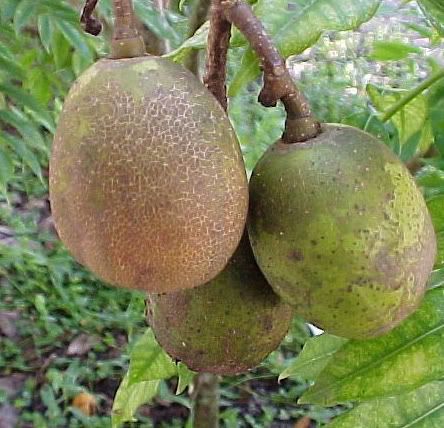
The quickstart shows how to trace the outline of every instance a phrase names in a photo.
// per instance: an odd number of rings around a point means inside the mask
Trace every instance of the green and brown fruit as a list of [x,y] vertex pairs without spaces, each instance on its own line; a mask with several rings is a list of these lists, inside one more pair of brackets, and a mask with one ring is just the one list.
[[398,324],[413,311],[421,301],[436,254],[436,242],[431,219],[421,193],[407,169],[389,149],[372,136],[357,129],[340,125],[323,125],[321,134],[305,143],[286,144],[280,141],[269,149],[255,168],[250,183],[250,201],[249,234],[257,263],[276,292],[307,320],[333,334],[350,338],[367,338],[383,334]]
[[208,284],[192,289],[170,294],[148,294],[148,320],[160,345],[174,358],[183,362],[193,370],[221,374],[235,374],[244,372],[256,366],[270,353],[277,348],[288,330],[293,316],[293,310],[276,296],[256,265],[247,236],[244,236],[236,252],[223,272]]
[[158,57],[145,56],[128,59],[101,59],[80,77],[69,92],[57,128],[50,165],[50,197],[56,226],[61,238],[76,259],[104,280],[112,284],[130,288],[141,288],[153,292],[171,292],[204,284],[221,272],[236,249],[244,229],[248,203],[248,185],[239,145],[226,114],[206,88],[189,72],[179,65]]

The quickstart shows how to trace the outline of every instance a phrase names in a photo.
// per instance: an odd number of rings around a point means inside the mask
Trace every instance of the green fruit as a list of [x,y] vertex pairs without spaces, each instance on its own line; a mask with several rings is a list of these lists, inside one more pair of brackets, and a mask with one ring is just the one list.
[[256,261],[274,290],[300,314],[329,333],[351,338],[365,338],[380,335],[397,325],[417,307],[421,300],[436,254],[436,242],[432,224],[423,197],[406,168],[390,150],[367,133],[343,125],[323,125],[322,134],[306,143],[286,144],[278,142],[269,149],[255,168],[250,183],[250,216],[248,228]]
[[257,366],[267,355],[277,348],[288,330],[294,312],[275,295],[256,265],[247,237],[245,235],[236,252],[223,272],[209,283],[194,289],[170,294],[150,294],[148,300],[148,319],[157,339],[163,348],[173,357],[183,362],[194,370],[222,374],[236,374]]
[[147,56],[129,59],[101,60],[84,73],[73,86],[66,100],[55,137],[50,167],[50,195],[56,227],[62,240],[78,261],[109,283],[130,288],[141,288],[153,292],[169,292],[200,285],[212,279],[223,269],[239,243],[245,223],[248,201],[248,187],[239,145],[226,114],[206,88],[189,72],[182,67],[162,58]]

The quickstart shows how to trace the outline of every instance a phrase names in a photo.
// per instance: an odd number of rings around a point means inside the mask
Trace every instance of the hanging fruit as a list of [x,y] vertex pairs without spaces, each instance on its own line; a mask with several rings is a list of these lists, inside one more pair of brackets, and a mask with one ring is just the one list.
[[131,0],[114,0],[116,22],[110,58],[101,59],[81,75],[71,89],[66,99],[55,136],[50,165],[50,196],[55,223],[60,237],[75,258],[104,280],[117,286],[142,289],[152,292],[169,292],[197,286],[214,278],[225,266],[237,247],[244,228],[248,202],[248,191],[245,170],[238,142],[226,114],[208,90],[186,69],[166,59],[146,55],[143,42],[136,29],[134,14]]

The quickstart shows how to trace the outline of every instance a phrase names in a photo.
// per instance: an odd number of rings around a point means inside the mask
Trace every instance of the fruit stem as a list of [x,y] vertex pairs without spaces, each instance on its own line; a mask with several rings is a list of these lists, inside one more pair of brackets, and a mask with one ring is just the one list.
[[217,375],[206,373],[200,373],[195,377],[194,384],[194,391],[193,396],[194,400],[193,417],[193,428],[219,428],[219,380]]
[[391,119],[394,115],[404,108],[405,106],[435,83],[444,77],[444,67],[443,69],[429,77],[429,78],[425,80],[419,85],[417,87],[410,91],[402,98],[385,112],[384,113],[381,118],[382,122],[386,122]]
[[313,116],[308,102],[293,81],[287,68],[284,60],[271,40],[261,22],[254,14],[249,4],[242,0],[222,0],[221,4],[224,9],[225,17],[241,31],[259,57],[264,73],[264,84],[258,100],[266,107],[274,107],[279,99],[283,102],[287,115],[285,130],[281,140],[286,143],[293,143],[302,142],[315,137],[321,132],[320,124]]
[[146,55],[146,51],[144,42],[137,29],[136,19],[132,0],[113,0],[114,15],[115,17],[114,31],[111,48],[111,58],[116,59],[137,57]]
[[99,35],[102,29],[102,25],[99,20],[92,16],[98,2],[98,0],[86,0],[85,4],[82,10],[80,21],[83,27],[84,31],[95,36]]
[[222,0],[212,0],[209,35],[208,36],[207,53],[206,72],[204,78],[204,82],[206,86],[219,102],[226,112],[227,109],[226,81],[226,66],[228,49],[231,35],[231,24],[226,18],[224,14],[224,9],[222,5]]

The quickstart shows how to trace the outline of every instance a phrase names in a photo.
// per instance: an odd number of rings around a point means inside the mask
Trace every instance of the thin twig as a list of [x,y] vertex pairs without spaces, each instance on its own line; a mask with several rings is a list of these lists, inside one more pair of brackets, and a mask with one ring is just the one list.
[[267,34],[261,22],[254,14],[250,6],[242,0],[222,0],[221,5],[224,11],[225,17],[243,33],[258,56],[264,72],[264,85],[258,100],[266,107],[275,106],[278,100],[282,101],[286,109],[287,115],[286,127],[282,140],[287,143],[301,142],[312,138],[320,133],[320,124],[313,116],[308,103],[304,96],[298,89],[293,81],[282,57]]
[[444,69],[442,69],[425,80],[419,85],[417,87],[410,91],[396,103],[392,106],[383,114],[381,118],[382,122],[386,122],[389,120],[397,113],[409,103],[423,92],[429,88],[435,83],[444,77]]
[[101,22],[92,15],[96,7],[98,0],[86,0],[84,7],[82,10],[80,21],[85,32],[86,32],[95,36],[99,35],[102,30],[102,26]]
[[224,109],[227,110],[227,105],[226,86],[225,82],[226,78],[226,69],[227,55],[231,34],[231,23],[224,17],[224,10],[221,4],[223,0],[213,0],[211,10],[210,29],[208,38],[206,72],[204,78],[205,85],[216,98]]

